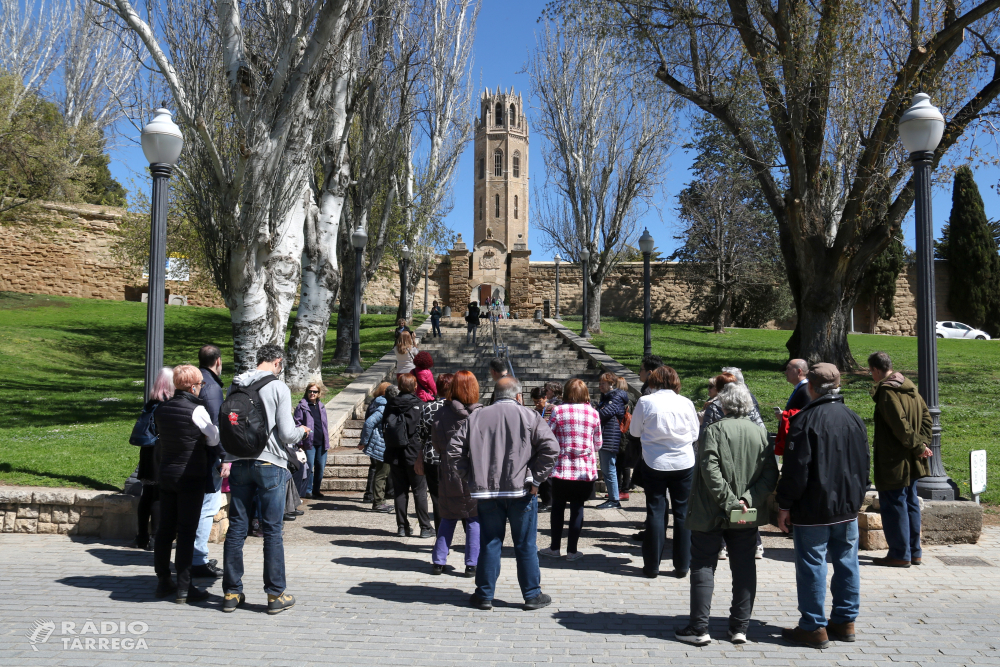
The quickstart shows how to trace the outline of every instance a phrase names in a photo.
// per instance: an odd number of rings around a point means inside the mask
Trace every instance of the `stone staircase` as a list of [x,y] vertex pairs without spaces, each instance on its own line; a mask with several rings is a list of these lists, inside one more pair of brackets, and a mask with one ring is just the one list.
[[[565,382],[572,378],[582,378],[587,384],[592,400],[597,401],[599,371],[567,343],[543,324],[527,320],[503,320],[499,324],[515,374],[522,385],[525,404],[531,405],[529,394],[532,388],[551,380]],[[431,353],[435,361],[433,371],[435,375],[464,369],[472,371],[480,381],[481,400],[485,402],[491,398],[494,384],[488,370],[489,361],[494,357],[490,324],[485,322],[479,329],[477,344],[467,343],[464,321],[457,320],[442,320],[442,338],[423,337],[418,349]],[[350,420],[345,425],[338,447],[331,447],[322,485],[323,491],[349,492],[363,492],[366,488],[369,459],[357,450],[363,424],[362,420]]]

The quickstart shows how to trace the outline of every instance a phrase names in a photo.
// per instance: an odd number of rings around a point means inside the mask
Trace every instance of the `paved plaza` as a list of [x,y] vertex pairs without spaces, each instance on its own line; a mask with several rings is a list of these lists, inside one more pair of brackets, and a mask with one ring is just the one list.
[[[1000,665],[1000,568],[993,566],[1000,551],[1000,527],[987,527],[979,544],[925,548],[923,567],[898,570],[874,567],[862,556],[862,608],[856,644],[834,643],[824,651],[787,646],[780,638],[780,628],[797,623],[792,541],[776,533],[765,534],[766,558],[758,563],[758,594],[747,646],[734,646],[724,639],[730,580],[727,562],[720,562],[713,610],[712,645],[699,649],[674,641],[672,628],[686,621],[689,580],[642,578],[639,544],[631,538],[644,515],[640,493],[622,511],[587,510],[581,550],[588,555],[576,562],[542,560],[542,589],[553,597],[552,606],[536,612],[523,612],[510,550],[506,548],[494,611],[474,611],[466,605],[474,584],[463,576],[460,554],[450,556],[455,568],[438,577],[430,574],[431,539],[395,538],[394,517],[366,512],[358,497],[339,497],[312,502],[306,515],[287,525],[285,542],[289,591],[298,598],[294,610],[268,617],[261,581],[261,539],[248,538],[245,586],[249,604],[231,614],[220,613],[221,579],[214,580],[209,601],[185,607],[153,596],[152,554],[101,540],[47,535],[0,534],[0,665],[120,665],[124,664],[301,665],[535,665],[539,664],[764,665]],[[548,514],[540,515],[539,546],[548,546]],[[212,545],[212,557],[222,560],[222,545]]]

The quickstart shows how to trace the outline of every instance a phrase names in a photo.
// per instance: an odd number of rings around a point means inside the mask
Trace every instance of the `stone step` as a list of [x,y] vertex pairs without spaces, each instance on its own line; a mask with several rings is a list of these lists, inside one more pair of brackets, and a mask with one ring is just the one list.
[[328,464],[324,470],[324,479],[344,479],[367,478],[369,466],[367,462],[363,466],[347,465],[342,465],[336,464],[332,465]]
[[364,492],[367,485],[367,477],[358,479],[330,478],[325,476],[321,484],[321,491],[357,491]]

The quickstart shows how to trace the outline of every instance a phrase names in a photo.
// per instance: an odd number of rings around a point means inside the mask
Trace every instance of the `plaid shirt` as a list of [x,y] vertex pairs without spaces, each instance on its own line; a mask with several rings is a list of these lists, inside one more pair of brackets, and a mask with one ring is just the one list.
[[560,453],[551,477],[568,480],[593,481],[597,479],[597,452],[602,446],[602,437],[600,417],[598,412],[588,404],[564,404],[555,406],[549,419],[549,425],[560,446]]

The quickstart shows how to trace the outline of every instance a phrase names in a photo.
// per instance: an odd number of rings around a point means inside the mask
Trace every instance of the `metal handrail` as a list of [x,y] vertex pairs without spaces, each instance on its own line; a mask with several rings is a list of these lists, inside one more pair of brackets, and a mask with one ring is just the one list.
[[503,360],[507,367],[510,376],[516,378],[516,375],[509,357],[509,349],[503,338],[502,329],[499,325],[500,321],[504,318],[504,313],[502,307],[490,305],[487,309],[489,325],[494,357]]

